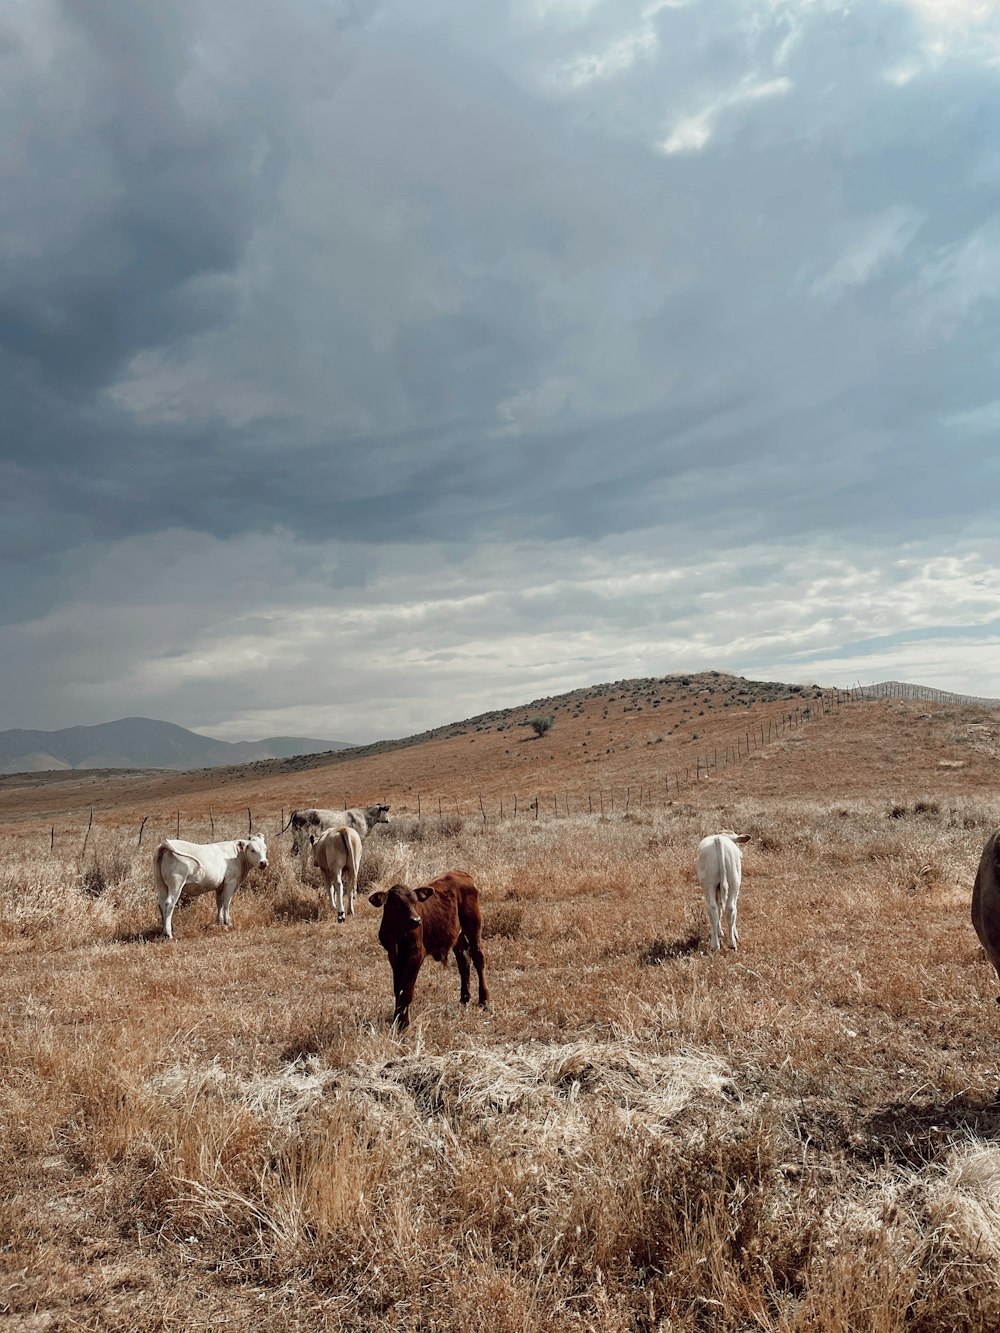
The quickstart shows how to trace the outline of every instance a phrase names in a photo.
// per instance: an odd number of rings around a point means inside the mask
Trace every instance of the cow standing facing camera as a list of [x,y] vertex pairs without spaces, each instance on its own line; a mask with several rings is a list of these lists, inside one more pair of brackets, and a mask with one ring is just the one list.
[[430,956],[444,964],[450,950],[454,952],[461,979],[460,1003],[467,1004],[470,999],[470,958],[476,969],[479,983],[479,1004],[484,1007],[490,999],[484,977],[484,955],[481,945],[482,922],[477,888],[469,875],[461,871],[449,871],[415,890],[399,884],[370,895],[369,902],[383,911],[378,940],[386,951],[392,972],[395,1007],[393,1020],[401,1030],[407,1027],[416,979],[425,956]]
[[214,890],[216,899],[216,923],[227,927],[231,924],[230,905],[235,892],[252,869],[267,867],[267,851],[264,836],[254,835],[250,838],[210,844],[199,844],[177,839],[169,839],[158,846],[153,856],[153,873],[164,936],[172,940],[172,915],[183,891],[191,898]]

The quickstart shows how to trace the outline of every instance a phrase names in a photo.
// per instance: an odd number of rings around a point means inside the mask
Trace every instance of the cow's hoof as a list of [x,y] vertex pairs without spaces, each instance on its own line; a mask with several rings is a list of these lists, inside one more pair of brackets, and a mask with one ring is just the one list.
[[345,923],[346,919],[345,914],[338,914],[338,923]]

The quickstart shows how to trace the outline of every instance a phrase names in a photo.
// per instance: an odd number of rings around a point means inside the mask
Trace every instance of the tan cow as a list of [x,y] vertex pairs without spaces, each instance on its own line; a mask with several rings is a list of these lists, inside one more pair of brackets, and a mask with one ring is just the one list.
[[285,829],[291,829],[292,838],[291,855],[300,857],[302,881],[306,879],[310,849],[310,836],[320,834],[329,829],[345,826],[353,827],[363,839],[378,824],[389,824],[389,805],[380,803],[369,807],[338,810],[312,808],[292,811]]
[[349,912],[353,916],[362,852],[362,838],[353,827],[343,826],[327,830],[318,835],[310,835],[309,841],[314,862],[321,873],[325,884],[331,909],[335,907],[334,885],[336,888],[336,907],[338,923],[345,922],[344,877],[346,872],[349,894]]
[[[971,918],[978,937],[990,961],[1000,977],[1000,828],[989,837],[982,853],[973,888]],[[1000,995],[996,1000],[1000,1005]]]

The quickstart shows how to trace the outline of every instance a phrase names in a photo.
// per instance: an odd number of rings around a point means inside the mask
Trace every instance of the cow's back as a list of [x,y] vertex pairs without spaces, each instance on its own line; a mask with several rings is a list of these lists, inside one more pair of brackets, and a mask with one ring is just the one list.
[[976,933],[996,971],[1000,977],[1000,830],[996,830],[989,838],[982,853],[973,888],[971,915]]

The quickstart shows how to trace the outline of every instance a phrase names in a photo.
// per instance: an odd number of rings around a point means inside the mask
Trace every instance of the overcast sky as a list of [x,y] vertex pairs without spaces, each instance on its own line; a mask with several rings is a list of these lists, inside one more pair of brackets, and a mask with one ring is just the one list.
[[901,678],[982,695],[1000,696],[1000,4],[989,0],[508,0],[156,0],[7,0],[0,8],[0,663],[0,727],[53,728],[143,714],[236,740],[280,733],[360,740],[390,736],[592,682],[707,668],[826,684]]

